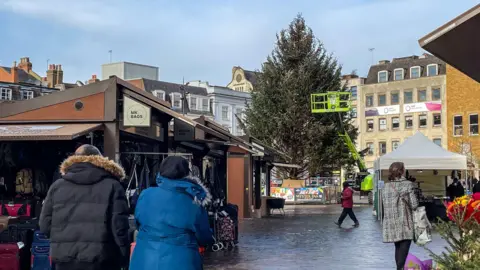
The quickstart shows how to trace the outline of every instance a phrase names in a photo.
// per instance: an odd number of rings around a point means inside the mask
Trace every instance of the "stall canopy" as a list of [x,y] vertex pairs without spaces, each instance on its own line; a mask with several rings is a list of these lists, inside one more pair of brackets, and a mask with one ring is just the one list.
[[420,46],[477,81],[480,81],[480,56],[480,37],[479,33],[480,25],[480,4],[479,4],[445,24],[419,40]]
[[95,130],[102,128],[102,124],[52,124],[48,125],[42,124],[29,124],[10,125],[0,126],[0,141],[36,140],[71,140]]
[[430,140],[420,132],[417,132],[416,134],[410,137],[394,151],[380,157],[375,162],[377,170],[387,170],[393,162],[404,162],[406,169],[429,170],[467,170],[467,162],[465,156],[447,151]]

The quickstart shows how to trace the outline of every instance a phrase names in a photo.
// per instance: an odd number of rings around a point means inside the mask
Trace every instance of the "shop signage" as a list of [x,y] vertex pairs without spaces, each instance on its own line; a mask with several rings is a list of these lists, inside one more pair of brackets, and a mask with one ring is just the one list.
[[45,133],[59,129],[63,127],[64,126],[3,126],[5,127],[0,127],[0,134],[5,135],[28,134],[40,134]]
[[123,101],[123,126],[128,127],[150,127],[151,121],[151,108],[127,96],[124,96]]
[[400,105],[393,105],[389,106],[384,106],[365,109],[365,116],[378,116],[387,115],[400,114]]
[[426,102],[422,103],[417,103],[405,104],[403,105],[403,109],[404,113],[419,112],[437,111],[441,111],[442,110],[442,106],[441,102]]
[[284,199],[288,202],[294,202],[295,200],[295,196],[294,198],[295,193],[294,192],[294,188],[286,188],[276,187],[272,187],[271,190],[271,196]]
[[194,141],[195,139],[195,127],[189,124],[182,120],[178,119],[174,119],[174,140],[177,141]]
[[324,199],[324,193],[323,188],[296,188],[295,191],[295,200],[298,201],[320,201]]

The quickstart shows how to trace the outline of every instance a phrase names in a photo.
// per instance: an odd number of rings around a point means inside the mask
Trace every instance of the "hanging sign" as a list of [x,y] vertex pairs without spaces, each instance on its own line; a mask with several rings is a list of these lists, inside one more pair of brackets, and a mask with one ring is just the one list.
[[151,108],[127,96],[123,96],[123,126],[128,127],[150,127],[151,121]]

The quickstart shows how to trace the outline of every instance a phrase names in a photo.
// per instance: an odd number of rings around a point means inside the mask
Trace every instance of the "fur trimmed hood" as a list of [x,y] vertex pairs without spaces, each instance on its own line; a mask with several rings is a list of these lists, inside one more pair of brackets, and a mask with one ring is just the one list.
[[103,169],[107,172],[118,178],[119,180],[123,180],[125,177],[125,172],[123,168],[119,165],[113,161],[108,159],[107,157],[99,156],[100,155],[92,156],[86,156],[72,155],[63,161],[60,167],[60,172],[62,176],[66,175],[68,170],[72,165],[80,163],[89,163],[95,166]]
[[193,202],[198,205],[205,206],[211,203],[212,197],[207,187],[203,184],[199,178],[191,176],[189,176],[183,179],[175,180],[170,179],[163,177],[158,174],[156,181],[159,187],[163,187],[167,189],[173,190],[177,190],[182,189],[182,191],[187,193],[193,197]]

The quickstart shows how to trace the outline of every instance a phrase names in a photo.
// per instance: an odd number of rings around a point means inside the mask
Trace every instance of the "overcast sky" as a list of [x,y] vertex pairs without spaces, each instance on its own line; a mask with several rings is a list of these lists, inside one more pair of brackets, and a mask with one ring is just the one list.
[[35,71],[41,75],[45,74],[48,58],[50,64],[62,64],[65,81],[87,80],[93,74],[101,75],[101,64],[110,62],[108,50],[113,50],[113,61],[127,61],[157,66],[160,68],[160,80],[178,82],[201,79],[217,85],[225,85],[230,81],[232,67],[238,65],[251,70],[259,69],[261,64],[272,50],[276,39],[275,34],[287,26],[297,13],[302,13],[315,34],[338,59],[345,74],[357,69],[358,74],[365,76],[373,59],[367,48],[375,48],[374,61],[423,53],[418,44],[418,39],[477,4],[478,0],[314,0],[307,1],[253,0],[172,0],[168,1],[148,0],[0,0],[0,31],[2,39],[0,47],[0,66],[10,66],[13,61],[28,55]]

